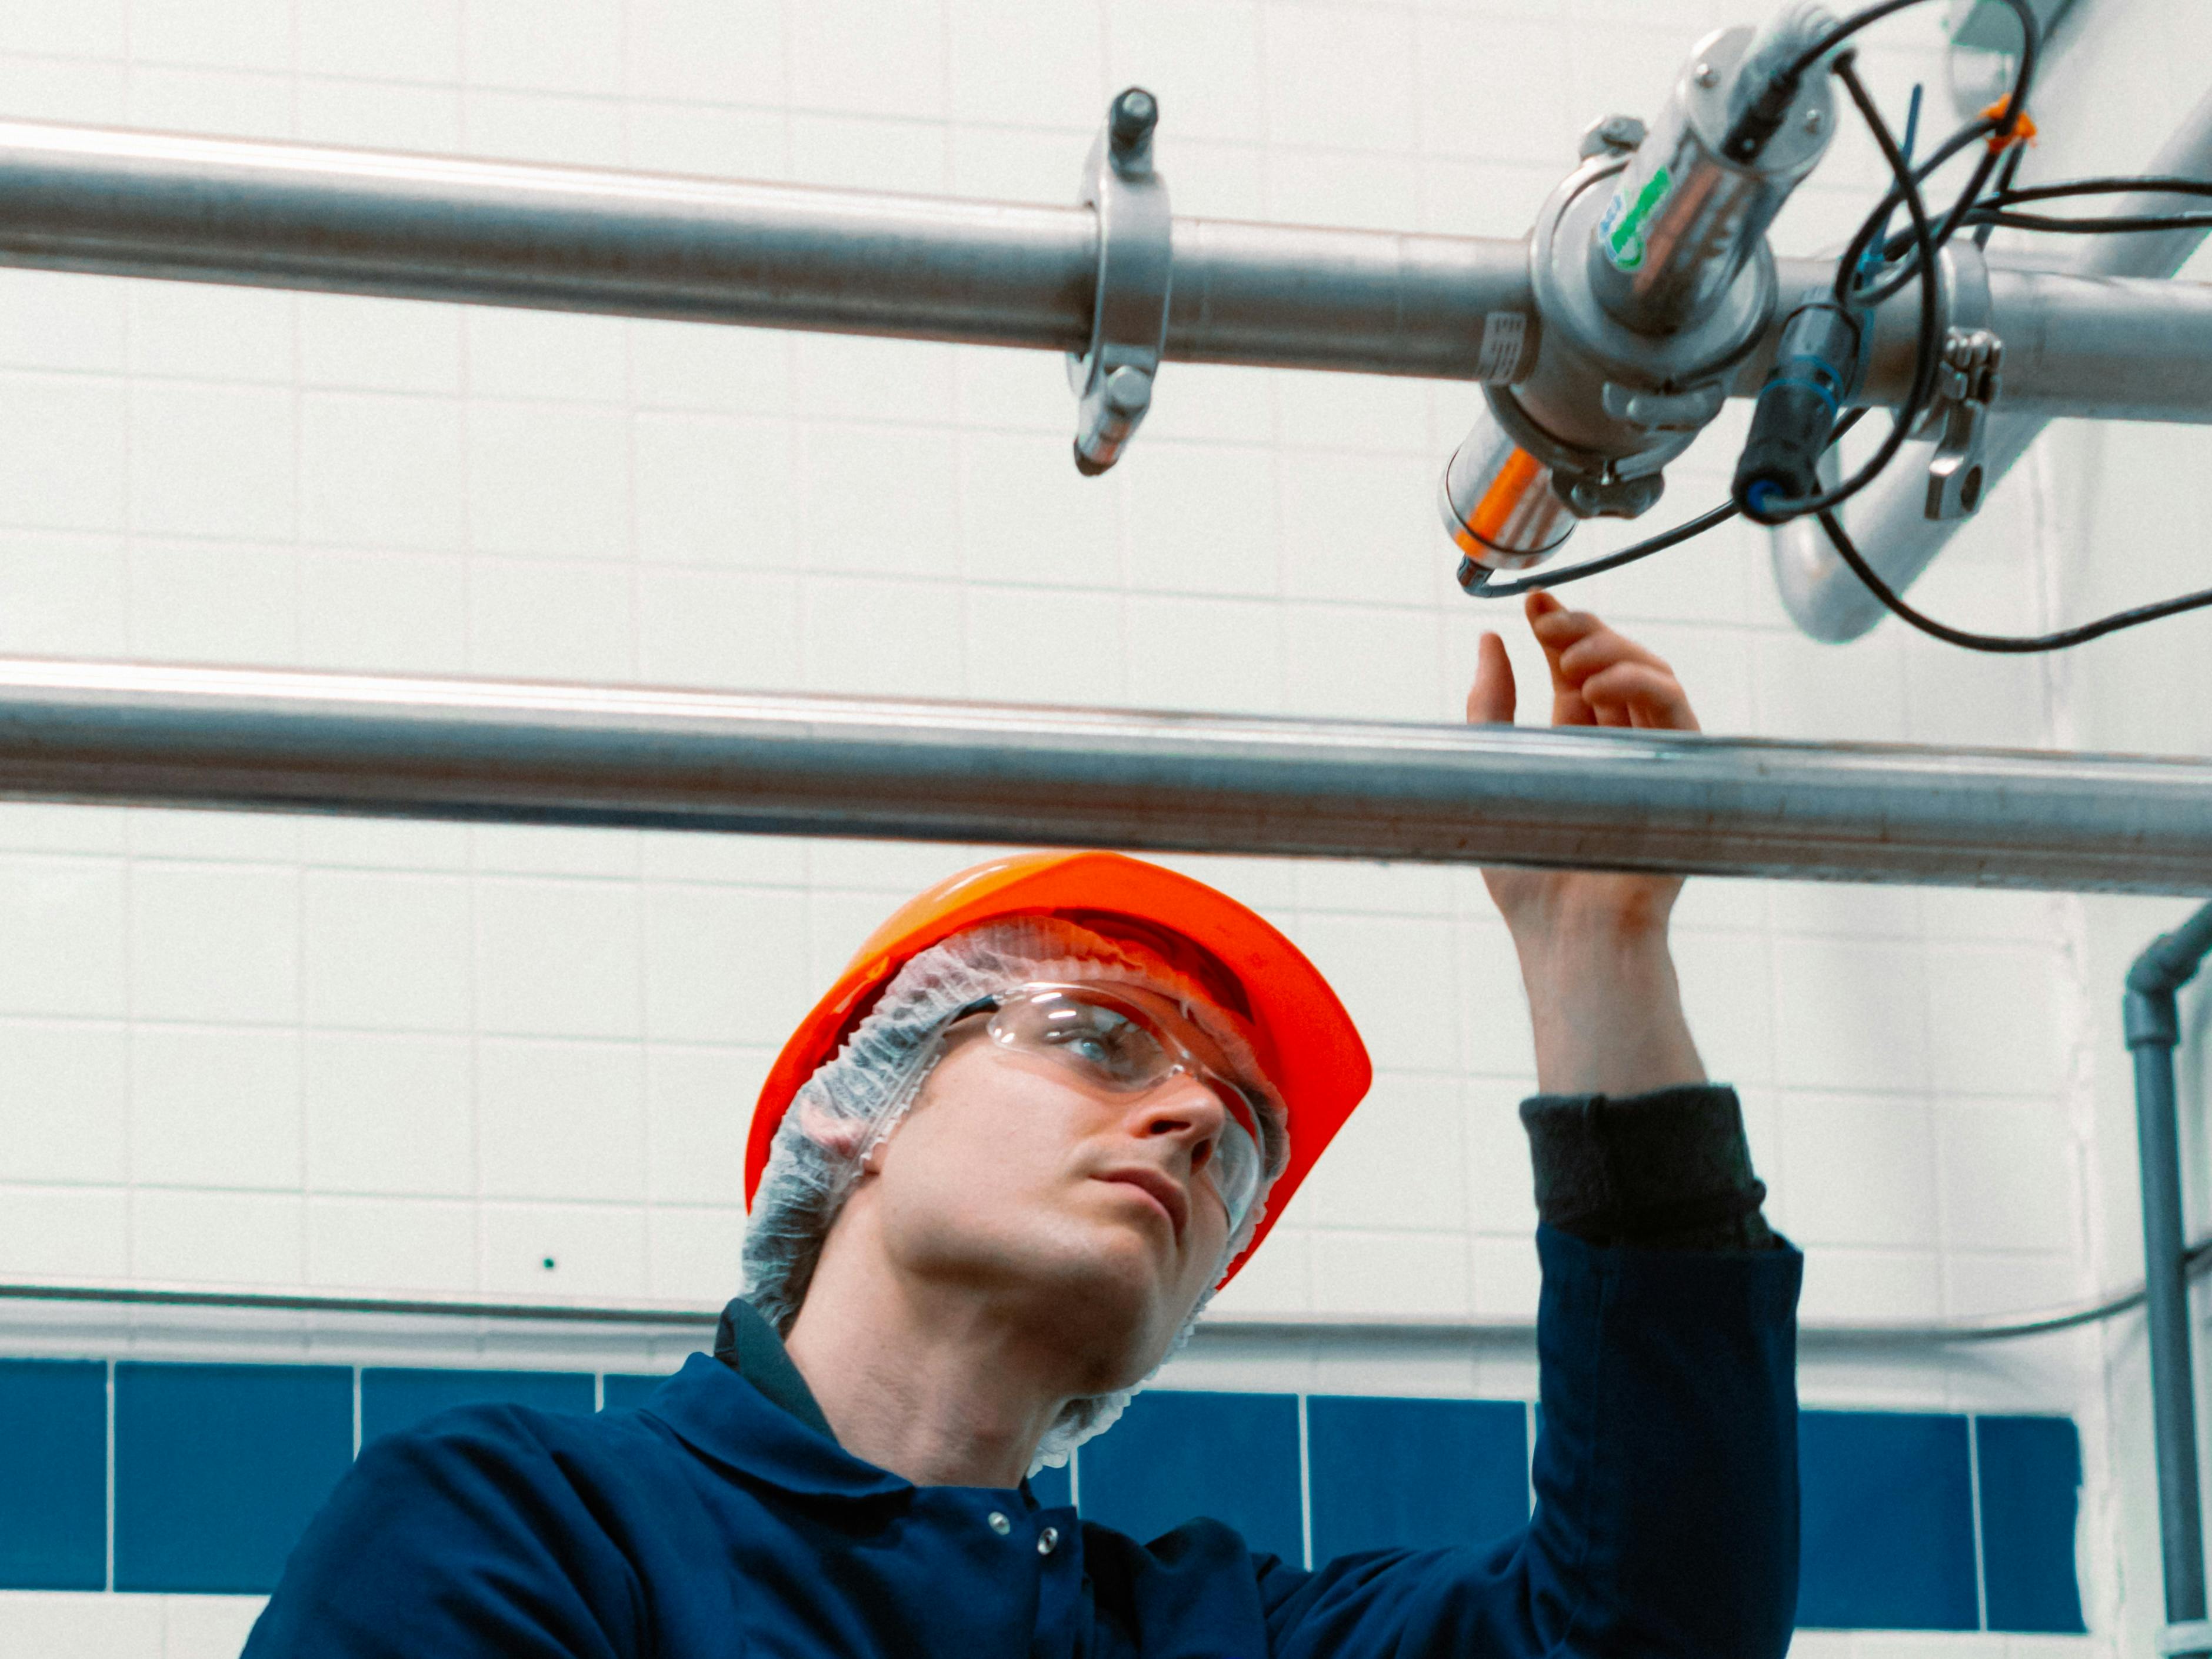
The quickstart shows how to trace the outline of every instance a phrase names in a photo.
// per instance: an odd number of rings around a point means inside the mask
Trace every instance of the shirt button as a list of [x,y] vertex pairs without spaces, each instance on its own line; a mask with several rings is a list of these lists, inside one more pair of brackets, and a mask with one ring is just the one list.
[[1056,1547],[1059,1535],[1055,1528],[1047,1527],[1042,1530],[1037,1540],[1037,1550],[1040,1555],[1049,1555]]
[[993,1531],[1002,1537],[1011,1533],[1011,1522],[1008,1517],[1001,1512],[993,1511],[987,1516],[988,1523]]

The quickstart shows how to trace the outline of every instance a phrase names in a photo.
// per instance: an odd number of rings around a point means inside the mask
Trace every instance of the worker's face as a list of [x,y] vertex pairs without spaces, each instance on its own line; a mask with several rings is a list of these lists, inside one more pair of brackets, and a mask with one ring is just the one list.
[[873,1209],[872,1229],[899,1273],[972,1288],[1035,1324],[1041,1344],[1069,1355],[1085,1374],[1069,1392],[1100,1394],[1148,1375],[1220,1269],[1231,1223],[1213,1178],[1225,1135],[1237,1133],[1224,1100],[1205,1079],[1182,1073],[1133,1093],[1101,1088],[1054,1058],[994,1042],[981,1016],[958,1024],[906,1119],[874,1158],[856,1201]]

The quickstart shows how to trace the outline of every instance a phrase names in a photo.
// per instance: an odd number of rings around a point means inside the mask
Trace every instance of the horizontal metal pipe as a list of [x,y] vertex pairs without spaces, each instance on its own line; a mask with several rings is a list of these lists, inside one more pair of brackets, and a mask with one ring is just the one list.
[[[1089,208],[1001,204],[0,121],[0,264],[868,334],[1066,351],[1087,343],[1098,266],[1096,220]],[[1166,356],[1176,360],[1460,379],[1527,376],[1541,349],[1523,241],[1183,219],[1176,222]],[[2008,272],[1992,279],[1994,322],[2007,340],[2008,406],[2164,420],[2212,420],[2212,288]],[[1883,308],[1869,398],[1896,402],[1909,375],[1915,303],[1908,294]],[[1832,262],[1782,261],[1784,293],[1830,279]],[[1503,315],[1526,337],[1509,350],[1492,319]],[[1765,370],[1755,355],[1735,388],[1754,392]]]
[[[16,1302],[407,1318],[449,1318],[507,1323],[634,1328],[671,1331],[714,1327],[720,1310],[661,1305],[612,1305],[258,1291],[234,1291],[98,1285],[0,1284],[0,1304]],[[2051,1334],[2116,1317],[2144,1304],[2145,1286],[2139,1282],[2124,1290],[2062,1306],[1928,1322],[1804,1322],[1799,1334],[1810,1344],[1850,1347],[1985,1343]],[[1231,1336],[1531,1342],[1536,1328],[1533,1319],[1429,1316],[1246,1313],[1215,1309],[1205,1316],[1200,1329]],[[2200,1276],[2212,1262],[2212,1237],[2195,1242],[2183,1258],[2189,1275]]]
[[[2000,409],[2003,421],[2027,427],[2032,437],[2050,417],[2064,416],[2212,424],[2212,284],[2101,273],[2028,270],[1993,263],[1988,269],[1990,325],[2005,343]],[[1917,351],[1917,290],[1910,289],[1878,308],[1866,378],[1854,401],[1880,407],[1902,404],[1909,391]],[[1793,258],[1778,261],[1780,290],[1786,298],[1832,283],[1833,261]],[[1736,373],[1731,389],[1738,396],[1755,396],[1771,367],[1771,339]],[[1923,477],[1910,492],[1916,517],[1925,492]],[[2006,448],[2007,466],[2026,445]],[[1923,472],[1929,447],[1917,448]]]
[[[1097,221],[1086,207],[1021,205],[0,121],[0,264],[1068,350],[1087,344],[1097,268]],[[1521,242],[1178,220],[1167,354],[1176,359],[1474,379],[1488,313],[1529,310],[1526,255]]]
[[1726,738],[1685,734],[1343,722],[0,659],[0,798],[613,826],[1563,866],[2149,893],[2212,892],[2212,762]]

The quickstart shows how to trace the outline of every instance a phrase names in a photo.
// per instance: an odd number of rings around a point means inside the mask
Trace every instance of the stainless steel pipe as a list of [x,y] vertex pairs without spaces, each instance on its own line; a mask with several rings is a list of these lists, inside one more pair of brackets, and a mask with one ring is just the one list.
[[[1085,207],[1029,206],[0,121],[0,264],[921,338],[1080,351],[1089,338],[1097,264],[1096,219]],[[1182,221],[1177,222],[1167,356],[1177,359],[1477,379],[1489,313],[1528,312],[1526,253],[1517,241]]]
[[0,798],[922,840],[1116,846],[1157,850],[1452,861],[2150,893],[2212,893],[2212,762],[1734,739],[1662,733],[1357,723],[0,659]]
[[[1097,265],[1096,222],[1089,209],[998,204],[0,121],[0,264],[1070,350],[1088,342]],[[1459,379],[1526,379],[1541,350],[1524,241],[1179,219],[1176,223],[1166,355],[1175,360]],[[2212,420],[2212,288],[2007,272],[1992,277],[1994,324],[2008,341],[2007,399],[2022,409],[2171,420]],[[1883,309],[1870,398],[1902,398],[1915,304],[1909,294]],[[1826,279],[1822,261],[1783,261],[1784,292]],[[1755,392],[1765,363],[1754,358],[1736,388]]]

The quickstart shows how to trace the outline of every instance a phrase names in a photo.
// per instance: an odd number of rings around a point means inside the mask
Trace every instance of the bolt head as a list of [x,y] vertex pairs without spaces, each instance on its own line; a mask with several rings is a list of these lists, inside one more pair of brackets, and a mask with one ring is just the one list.
[[1146,89],[1131,86],[1116,97],[1109,112],[1109,132],[1116,147],[1127,148],[1138,144],[1151,134],[1158,122],[1159,112],[1156,98]]
[[1622,155],[1639,148],[1646,135],[1645,123],[1633,115],[1616,114],[1598,119],[1584,131],[1578,147],[1578,153],[1584,160],[1603,155]]
[[1710,89],[1718,85],[1720,77],[1719,73],[1713,64],[1706,61],[1699,61],[1693,70],[1693,78],[1699,87]]
[[1114,370],[1106,378],[1103,390],[1106,404],[1117,413],[1125,416],[1137,414],[1148,408],[1152,394],[1152,377],[1136,367],[1125,365]]
[[1821,131],[1825,125],[1825,116],[1823,111],[1816,106],[1807,110],[1802,118],[1803,130],[1809,134],[1816,134]]

